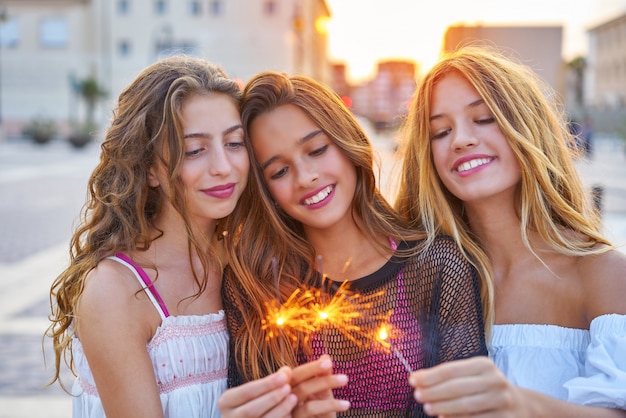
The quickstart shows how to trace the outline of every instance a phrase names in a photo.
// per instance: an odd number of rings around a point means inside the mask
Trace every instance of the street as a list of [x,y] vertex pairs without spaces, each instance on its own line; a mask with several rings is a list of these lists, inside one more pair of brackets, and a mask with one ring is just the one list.
[[[26,140],[0,141],[0,277],[0,418],[45,418],[67,417],[71,416],[71,399],[56,383],[51,387],[45,387],[51,375],[54,362],[49,341],[42,336],[48,325],[49,303],[48,291],[54,279],[67,263],[70,237],[86,195],[86,187],[88,176],[97,163],[99,148],[96,142],[81,150],[73,149],[65,142],[57,141],[44,145],[36,145]],[[617,244],[626,245],[626,155],[623,142],[607,138],[600,138],[596,142],[592,161],[579,161],[579,168],[586,185],[602,184],[604,188],[603,202],[605,231]],[[382,162],[381,189],[387,194],[391,193],[395,176],[389,174],[397,167],[394,160],[393,141],[390,135],[378,135],[368,130]],[[66,371],[64,381],[71,387],[72,377]],[[47,356],[45,365],[42,347]]]

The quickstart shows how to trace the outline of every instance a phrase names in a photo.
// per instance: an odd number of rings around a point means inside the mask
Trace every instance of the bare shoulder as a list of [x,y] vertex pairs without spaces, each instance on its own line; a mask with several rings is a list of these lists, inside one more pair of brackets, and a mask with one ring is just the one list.
[[96,327],[100,326],[107,329],[129,327],[140,327],[147,332],[155,326],[151,323],[159,319],[157,311],[153,308],[148,298],[142,290],[142,286],[128,267],[112,260],[103,259],[92,271],[88,273],[77,309],[77,331],[86,326],[91,327]]
[[85,281],[84,288],[81,298],[83,306],[88,306],[97,307],[103,304],[110,307],[110,304],[116,305],[127,299],[127,296],[136,292],[142,288],[139,283],[134,277],[134,273],[127,267],[117,262],[108,259],[104,259],[92,270],[88,274]]
[[579,263],[579,271],[583,279],[585,295],[585,305],[590,320],[600,315],[612,313],[626,314],[626,280],[626,254],[616,250],[612,250],[603,254],[590,256],[581,257]]

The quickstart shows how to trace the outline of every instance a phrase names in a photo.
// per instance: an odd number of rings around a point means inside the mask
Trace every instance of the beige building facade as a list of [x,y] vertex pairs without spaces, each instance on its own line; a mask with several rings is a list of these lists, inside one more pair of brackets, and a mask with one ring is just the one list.
[[495,47],[532,68],[536,73],[562,97],[565,92],[565,66],[562,55],[562,47],[563,31],[561,26],[484,26],[480,25],[474,26],[458,25],[449,27],[444,35],[443,48],[444,52],[454,50],[465,44],[474,43],[491,45]]
[[0,0],[0,120],[5,136],[18,135],[22,126],[29,120],[38,116],[54,119],[62,125],[81,118],[84,110],[75,90],[78,81],[91,76],[110,94],[98,107],[98,119],[106,125],[116,96],[142,69],[159,58],[178,53],[184,53],[205,58],[221,66],[229,75],[244,81],[261,70],[275,70],[309,75],[323,82],[327,81],[330,69],[327,59],[327,36],[324,26],[331,14],[324,0]]
[[608,110],[626,110],[626,13],[591,28],[588,32],[589,38],[589,47],[585,71],[585,104],[589,107]]

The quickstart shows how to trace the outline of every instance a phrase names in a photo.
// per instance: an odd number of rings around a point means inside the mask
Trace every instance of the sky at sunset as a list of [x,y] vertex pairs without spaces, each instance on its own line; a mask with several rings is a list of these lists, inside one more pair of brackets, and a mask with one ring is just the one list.
[[376,60],[388,58],[406,58],[416,60],[423,69],[428,69],[437,59],[443,35],[447,26],[462,23],[470,25],[482,24],[489,25],[563,25],[563,57],[567,60],[587,52],[587,29],[626,12],[626,0],[528,0],[522,1],[496,0],[384,0],[326,0],[332,15],[328,25],[330,58],[335,62],[345,62],[348,66],[348,75],[354,82],[368,78],[375,69]]

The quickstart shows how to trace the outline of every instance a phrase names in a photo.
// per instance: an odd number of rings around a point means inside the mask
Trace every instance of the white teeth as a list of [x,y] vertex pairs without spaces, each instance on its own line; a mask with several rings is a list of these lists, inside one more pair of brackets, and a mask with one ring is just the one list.
[[314,204],[319,202],[326,198],[331,192],[332,190],[332,186],[327,186],[327,187],[323,189],[317,194],[309,198],[304,201],[305,204],[308,205]]
[[485,164],[489,163],[491,160],[490,158],[480,158],[482,159],[477,159],[469,161],[466,162],[457,167],[457,172],[461,172],[466,171]]

